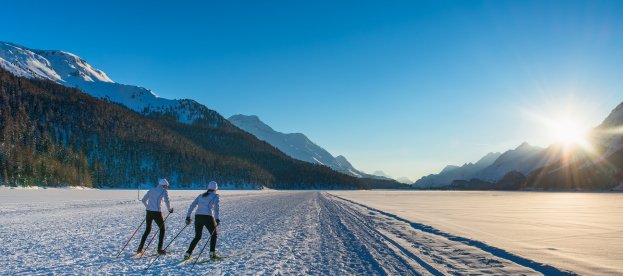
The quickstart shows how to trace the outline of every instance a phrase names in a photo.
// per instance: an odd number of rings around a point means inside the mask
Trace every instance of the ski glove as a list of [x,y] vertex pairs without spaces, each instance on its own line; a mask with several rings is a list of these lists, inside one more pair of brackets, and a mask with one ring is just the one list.
[[190,217],[186,217],[186,225],[189,225],[191,222],[192,221]]
[[174,211],[174,210],[172,207],[170,210],[169,208],[169,213],[173,213]]
[[218,226],[220,223],[220,219],[216,219],[216,225]]

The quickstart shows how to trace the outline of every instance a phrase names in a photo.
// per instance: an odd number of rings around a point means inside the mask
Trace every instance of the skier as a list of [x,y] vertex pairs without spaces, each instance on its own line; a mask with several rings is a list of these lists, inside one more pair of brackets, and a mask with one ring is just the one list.
[[145,241],[151,231],[152,221],[155,221],[159,228],[158,254],[166,254],[166,251],[162,249],[165,232],[165,226],[161,211],[161,203],[163,199],[170,214],[174,212],[173,208],[171,208],[167,189],[169,188],[169,182],[165,179],[159,179],[158,186],[148,191],[142,199],[142,203],[146,206],[146,227],[139,246],[136,252],[138,254],[142,253]]
[[184,260],[189,260],[194,249],[202,236],[203,228],[205,226],[211,234],[210,241],[210,252],[209,254],[210,258],[218,258],[215,252],[217,233],[216,226],[220,224],[219,213],[219,196],[216,192],[218,189],[218,183],[212,180],[208,185],[207,191],[205,193],[201,194],[193,201],[188,210],[186,220],[187,225],[191,223],[191,215],[194,209],[198,206],[195,216],[195,221],[194,225],[195,229],[195,236],[184,256]]

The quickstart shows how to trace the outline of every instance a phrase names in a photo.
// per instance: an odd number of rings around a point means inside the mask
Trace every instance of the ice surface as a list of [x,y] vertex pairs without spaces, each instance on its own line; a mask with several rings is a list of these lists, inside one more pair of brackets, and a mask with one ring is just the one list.
[[479,241],[529,259],[586,275],[623,274],[623,193],[557,193],[535,192],[462,192],[440,191],[340,191],[331,193],[398,216],[412,222],[434,227],[444,232]]
[[[223,255],[236,255],[221,261],[198,265],[193,272],[201,274],[250,274],[373,275],[513,274],[537,275],[543,273],[562,273],[559,269],[506,253],[496,248],[405,221],[395,216],[319,191],[222,191],[220,236],[217,249]],[[153,255],[154,244],[143,259],[129,258],[139,242],[135,239],[121,257],[114,258],[118,251],[144,217],[144,209],[137,199],[145,191],[127,190],[17,189],[0,188],[0,274],[142,274]],[[190,265],[177,265],[193,235],[192,227],[188,227],[169,249],[173,253],[159,258],[150,269],[149,273],[168,274],[184,274],[190,272]],[[173,206],[176,210],[167,221],[166,243],[183,227],[186,208],[200,191],[174,191],[170,192]]]

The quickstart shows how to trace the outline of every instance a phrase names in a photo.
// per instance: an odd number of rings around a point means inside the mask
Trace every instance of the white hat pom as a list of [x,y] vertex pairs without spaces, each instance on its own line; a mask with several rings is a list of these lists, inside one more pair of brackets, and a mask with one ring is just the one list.
[[218,185],[216,181],[210,181],[207,188],[209,190],[216,190],[218,189]]
[[168,181],[166,179],[162,178],[163,179],[159,179],[159,186],[170,186]]

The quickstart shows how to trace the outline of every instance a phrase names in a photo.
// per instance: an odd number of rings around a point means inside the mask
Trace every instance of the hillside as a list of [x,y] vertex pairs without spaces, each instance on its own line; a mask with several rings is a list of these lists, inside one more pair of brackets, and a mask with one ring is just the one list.
[[283,133],[276,131],[268,125],[255,116],[240,115],[234,115],[228,118],[230,122],[239,128],[272,145],[291,157],[303,161],[327,166],[339,172],[357,177],[361,177],[363,173],[356,170],[343,156],[339,159],[320,146],[313,142],[305,135],[301,133]]
[[137,185],[154,183],[157,177],[169,177],[179,187],[188,187],[201,184],[213,178],[231,188],[265,186],[273,188],[361,188],[365,187],[356,178],[343,175],[321,166],[316,166],[292,159],[271,146],[236,128],[220,116],[220,125],[200,123],[184,124],[168,116],[153,114],[147,117],[116,104],[96,99],[79,90],[66,87],[47,80],[28,79],[15,76],[0,68],[0,169],[2,183],[8,185],[79,185],[97,187],[133,187]]

